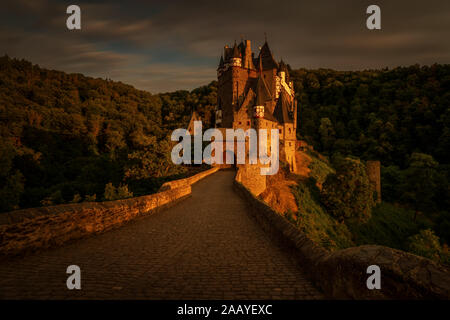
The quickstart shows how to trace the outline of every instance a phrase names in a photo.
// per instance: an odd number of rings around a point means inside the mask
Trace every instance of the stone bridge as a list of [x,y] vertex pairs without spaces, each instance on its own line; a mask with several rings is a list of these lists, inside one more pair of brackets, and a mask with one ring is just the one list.
[[[192,195],[172,206],[148,216],[135,219],[116,229],[67,243],[61,246],[6,260],[0,262],[0,299],[7,299],[298,299],[320,299],[324,296],[305,276],[301,266],[292,260],[290,254],[276,242],[272,241],[248,212],[249,206],[233,189],[234,171],[220,171],[192,185]],[[66,286],[66,268],[70,265],[78,265],[81,269],[81,290],[68,290]]]

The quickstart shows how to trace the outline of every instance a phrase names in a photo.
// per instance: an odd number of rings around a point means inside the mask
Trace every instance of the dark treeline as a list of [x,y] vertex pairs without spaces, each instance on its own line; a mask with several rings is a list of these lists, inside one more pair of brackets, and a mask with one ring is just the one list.
[[216,101],[216,86],[201,87],[191,92],[185,91],[155,95],[134,88],[119,82],[86,77],[80,74],[71,74],[43,69],[26,61],[13,59],[3,56],[0,60],[0,212],[14,209],[61,203],[100,200],[109,200],[155,192],[164,181],[189,174],[186,168],[173,165],[170,159],[170,134],[174,128],[186,126],[194,105],[201,115],[209,116]]

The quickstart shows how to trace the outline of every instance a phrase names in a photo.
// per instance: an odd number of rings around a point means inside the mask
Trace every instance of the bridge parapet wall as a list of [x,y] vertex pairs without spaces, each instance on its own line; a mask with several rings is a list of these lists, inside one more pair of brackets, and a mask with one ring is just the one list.
[[117,227],[130,220],[150,214],[191,194],[191,185],[209,175],[216,172],[219,168],[213,168],[184,179],[168,182],[169,187],[162,188],[159,193],[133,198],[113,201],[97,202],[89,202],[19,210],[4,214],[0,223],[0,258],[21,254],[26,252],[57,245],[92,234],[99,233]]
[[164,183],[161,187],[159,191],[165,191],[167,190],[179,188],[179,187],[187,185],[191,185],[195,183],[209,175],[214,173],[220,170],[220,167],[213,167],[213,168],[203,171],[197,174],[187,178],[175,180]]
[[[387,247],[375,245],[367,245],[330,252],[316,244],[303,233],[272,209],[267,204],[253,196],[251,192],[243,185],[235,179],[234,186],[238,193],[249,203],[249,211],[266,232],[279,242],[289,251],[290,255],[302,268],[315,283],[329,297],[335,299],[450,299],[450,271],[428,259],[405,252]],[[381,289],[368,290],[366,284],[367,279],[370,275],[366,273],[367,267],[371,265],[378,265],[381,270]]]

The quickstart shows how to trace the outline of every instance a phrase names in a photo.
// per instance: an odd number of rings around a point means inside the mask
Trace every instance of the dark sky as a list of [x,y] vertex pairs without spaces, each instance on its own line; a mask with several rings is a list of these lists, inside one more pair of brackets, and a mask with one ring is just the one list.
[[[266,1],[226,0],[190,1],[96,1],[18,0],[0,0],[0,54],[18,58],[24,58],[43,67],[122,81],[154,93],[179,89],[192,89],[216,79],[216,67],[224,45],[239,41],[242,35],[252,41],[253,50],[257,51],[264,41],[266,31],[269,44],[276,58],[282,58],[294,68],[332,68],[340,70],[352,70],[416,64],[450,63],[450,0],[413,0],[366,1],[362,0]],[[71,4],[80,5],[82,14],[82,30],[69,32],[66,27],[66,7]],[[366,7],[376,3],[381,9],[382,30],[374,31],[366,29]]]

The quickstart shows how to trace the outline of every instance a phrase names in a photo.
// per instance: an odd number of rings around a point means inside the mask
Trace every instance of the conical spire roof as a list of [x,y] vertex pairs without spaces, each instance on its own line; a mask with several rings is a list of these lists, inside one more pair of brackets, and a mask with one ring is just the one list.
[[282,58],[279,64],[279,70],[281,71],[288,72],[287,67],[287,66],[284,62]]
[[222,54],[220,60],[219,64],[218,69],[220,69],[224,67],[224,61],[223,56]]
[[279,64],[279,68],[278,70],[285,73],[285,76],[286,82],[289,82],[290,76],[289,78],[289,73],[287,65],[284,62],[282,58]]
[[278,69],[278,65],[273,56],[268,45],[267,40],[262,47],[259,54],[259,59],[261,59],[262,69],[264,70],[275,69],[273,68]]
[[241,55],[237,45],[236,44],[235,42],[233,49],[232,59],[233,58],[241,58]]

